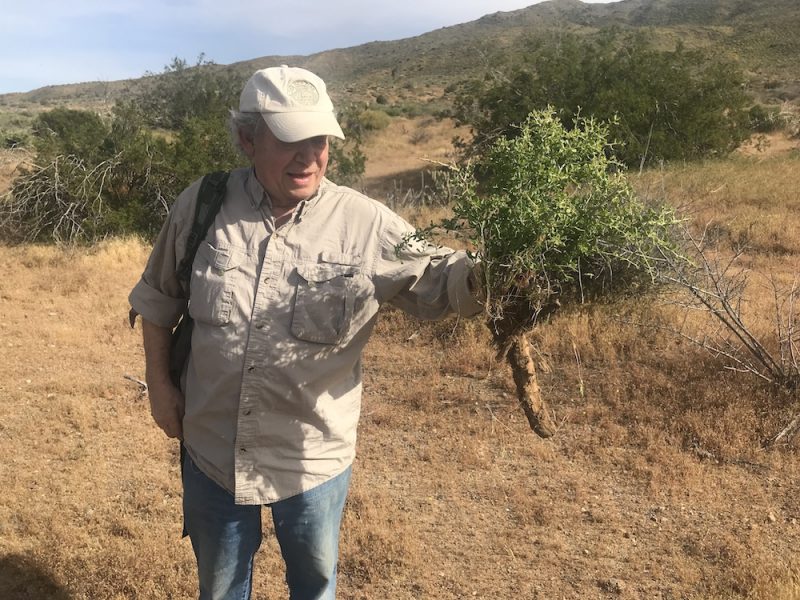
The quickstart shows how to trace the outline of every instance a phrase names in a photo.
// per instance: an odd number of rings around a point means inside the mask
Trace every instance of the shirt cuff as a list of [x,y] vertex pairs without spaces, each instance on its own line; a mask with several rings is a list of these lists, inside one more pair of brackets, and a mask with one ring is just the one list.
[[459,260],[452,265],[450,274],[448,276],[447,287],[448,299],[453,310],[459,315],[465,317],[473,316],[483,311],[484,307],[482,289],[482,284],[476,280],[473,271],[475,264],[464,252]]
[[187,300],[182,298],[175,298],[165,295],[146,283],[143,279],[140,279],[129,295],[129,302],[132,308],[144,319],[158,326],[172,329],[176,326],[187,305]]

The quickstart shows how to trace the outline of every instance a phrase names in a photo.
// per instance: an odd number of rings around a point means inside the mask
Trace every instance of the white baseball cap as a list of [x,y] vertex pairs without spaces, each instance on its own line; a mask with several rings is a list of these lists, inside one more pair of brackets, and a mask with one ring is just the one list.
[[324,81],[313,73],[301,68],[294,68],[283,65],[257,71],[247,82],[240,96],[240,112],[260,112],[270,130],[279,140],[289,143],[327,134],[344,140],[344,134],[335,116],[333,104],[327,93]]

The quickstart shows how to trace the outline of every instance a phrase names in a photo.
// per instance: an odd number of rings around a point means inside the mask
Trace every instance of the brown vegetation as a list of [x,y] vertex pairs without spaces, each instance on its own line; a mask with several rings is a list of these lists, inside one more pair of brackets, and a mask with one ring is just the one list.
[[[534,332],[539,383],[554,409],[559,432],[547,442],[533,435],[518,407],[511,373],[495,360],[489,331],[477,321],[417,322],[392,309],[385,311],[364,360],[365,397],[356,467],[342,534],[339,597],[346,599],[657,598],[787,600],[800,598],[800,498],[797,493],[799,436],[768,451],[761,446],[798,412],[798,400],[724,368],[723,362],[663,331],[686,318],[677,306],[632,299],[620,305],[599,307],[554,319]],[[31,246],[0,249],[0,398],[0,449],[5,467],[0,473],[0,598],[142,599],[189,598],[195,594],[194,568],[189,541],[180,541],[180,493],[175,446],[154,427],[138,384],[124,377],[144,378],[140,332],[128,329],[126,294],[142,270],[147,245],[132,239],[109,241],[89,250],[69,250]],[[643,194],[664,195],[676,205],[692,205],[696,223],[713,222],[725,247],[739,240],[748,242],[747,265],[788,278],[798,271],[800,208],[797,158],[783,156],[760,161],[744,159],[649,173],[635,180]],[[254,598],[285,598],[278,550],[268,532],[257,566]],[[755,287],[748,301],[754,318],[768,309],[771,299]],[[429,215],[419,211],[410,217],[429,223]]]

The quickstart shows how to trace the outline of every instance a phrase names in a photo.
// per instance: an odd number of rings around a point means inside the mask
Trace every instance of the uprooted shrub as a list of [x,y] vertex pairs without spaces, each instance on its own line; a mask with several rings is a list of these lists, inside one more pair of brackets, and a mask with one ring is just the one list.
[[542,437],[549,437],[556,429],[540,393],[526,332],[554,313],[586,303],[654,290],[660,280],[659,273],[682,255],[672,233],[679,219],[670,208],[645,205],[633,192],[619,162],[614,158],[608,138],[608,127],[591,119],[576,119],[572,128],[566,130],[552,110],[532,111],[513,137],[500,137],[479,159],[460,167],[452,166],[448,183],[453,197],[453,217],[420,231],[419,237],[443,232],[465,238],[479,262],[480,284],[485,295],[485,316],[499,353],[507,359],[513,371],[519,400],[533,430]]

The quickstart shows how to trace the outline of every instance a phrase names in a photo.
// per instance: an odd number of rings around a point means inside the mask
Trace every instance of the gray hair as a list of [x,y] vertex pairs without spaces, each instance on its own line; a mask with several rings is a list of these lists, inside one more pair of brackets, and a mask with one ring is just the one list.
[[252,141],[261,133],[266,124],[260,112],[241,112],[232,108],[229,112],[228,127],[231,141],[235,149],[244,156],[246,156],[239,136],[240,132],[247,139]]

